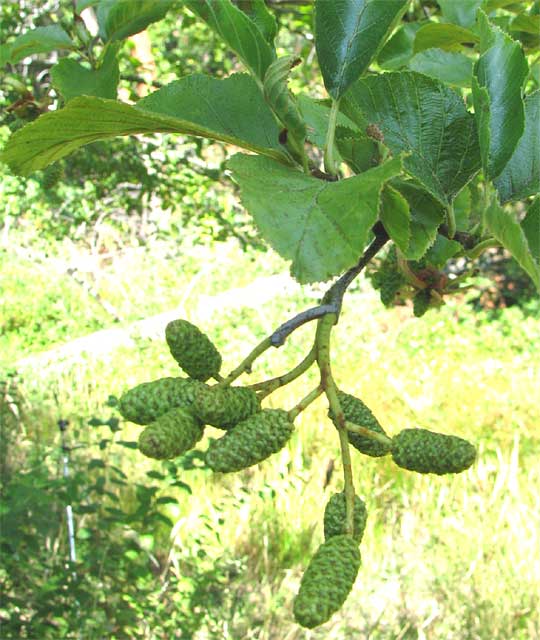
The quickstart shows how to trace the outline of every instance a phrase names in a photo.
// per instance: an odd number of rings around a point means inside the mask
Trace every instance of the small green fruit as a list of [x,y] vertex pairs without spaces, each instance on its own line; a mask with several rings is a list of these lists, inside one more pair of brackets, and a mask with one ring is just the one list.
[[217,349],[210,339],[194,325],[188,321],[179,319],[169,323],[166,328],[166,340],[173,357],[188,376],[196,380],[205,381],[218,375],[222,364],[222,359]]
[[[382,427],[369,408],[358,398],[352,395],[339,391],[338,396],[342,410],[343,410],[346,420],[375,432],[386,435]],[[351,445],[364,454],[373,457],[379,457],[388,454],[390,450],[390,446],[361,435],[353,433],[349,433],[348,438]]]
[[406,283],[405,279],[399,270],[386,272],[381,279],[380,288],[380,295],[381,301],[385,307],[393,306],[395,298],[399,291]]
[[201,386],[196,391],[193,407],[193,412],[204,423],[223,429],[230,429],[253,414],[260,411],[260,403],[255,392],[247,387],[215,387]]
[[423,289],[418,291],[415,295],[413,299],[413,312],[415,317],[421,317],[427,312],[430,307],[431,303],[431,293],[429,289]]
[[224,473],[238,471],[259,463],[283,448],[293,433],[294,425],[289,419],[286,411],[279,409],[264,409],[239,423],[220,439],[212,441],[206,455],[206,461],[208,466],[215,471]]
[[194,399],[195,391],[200,387],[205,386],[202,382],[186,378],[179,378],[167,377],[140,384],[124,393],[120,399],[118,407],[121,414],[126,420],[143,425],[149,424],[175,407],[190,408]]
[[302,578],[299,590],[293,605],[294,616],[298,623],[307,628],[314,628],[328,621],[333,614],[341,608],[352,588],[356,579],[361,562],[361,558],[357,544],[350,536],[338,535],[327,540],[320,546],[311,560]]
[[145,456],[158,459],[170,459],[178,456],[194,447],[202,437],[204,428],[195,416],[183,408],[175,408],[159,418],[143,430],[139,437],[139,449]]
[[405,429],[392,439],[392,458],[397,465],[405,469],[422,473],[432,473],[440,475],[451,473],[458,473],[467,469],[472,465],[476,457],[476,448],[469,442],[456,436],[445,435],[424,429]]
[[[324,535],[326,540],[336,536],[346,534],[346,502],[345,495],[343,492],[334,494],[327,503],[324,514]],[[354,528],[353,538],[359,545],[363,536],[366,524],[367,516],[366,504],[355,494],[354,503],[354,514],[353,512]]]

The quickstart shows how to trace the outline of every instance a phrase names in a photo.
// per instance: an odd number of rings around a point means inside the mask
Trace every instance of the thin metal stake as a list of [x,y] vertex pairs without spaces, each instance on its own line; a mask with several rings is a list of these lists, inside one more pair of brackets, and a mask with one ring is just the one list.
[[[69,547],[69,555],[71,563],[76,563],[76,551],[73,512],[71,504],[67,504],[65,509],[66,513]],[[65,433],[69,424],[69,421],[62,419],[58,420],[58,425],[61,435],[61,446],[63,457],[63,476],[65,480],[69,477],[69,454],[70,448],[67,446]],[[76,579],[76,574],[74,570],[72,573],[73,578]]]

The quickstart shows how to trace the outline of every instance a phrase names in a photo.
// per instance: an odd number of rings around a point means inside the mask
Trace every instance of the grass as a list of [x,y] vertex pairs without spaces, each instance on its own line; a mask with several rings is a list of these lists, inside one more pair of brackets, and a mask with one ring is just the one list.
[[[261,465],[238,474],[214,476],[202,470],[185,471],[181,478],[191,486],[192,496],[178,489],[176,504],[164,505],[164,510],[174,521],[171,569],[179,578],[223,563],[228,569],[219,583],[220,598],[207,589],[202,595],[204,624],[193,639],[247,640],[438,639],[525,640],[540,638],[540,520],[539,437],[540,327],[538,321],[510,308],[491,322],[458,300],[417,320],[408,308],[385,310],[364,284],[351,292],[334,339],[335,375],[344,390],[361,396],[391,435],[414,425],[466,437],[479,445],[478,461],[470,471],[455,477],[425,477],[398,470],[388,459],[374,460],[353,452],[356,487],[370,513],[362,547],[363,566],[353,591],[341,612],[314,632],[301,629],[292,620],[292,602],[304,567],[322,539],[322,508],[332,492],[342,490],[338,443],[321,398],[298,418],[296,434],[286,448]],[[94,291],[117,310],[123,324],[176,307],[184,317],[203,324],[223,352],[225,371],[234,367],[262,337],[295,312],[313,304],[314,291],[297,289],[278,295],[262,308],[242,306],[205,315],[204,298],[284,270],[284,264],[272,254],[242,254],[235,245],[179,247],[158,243],[143,251],[136,247],[111,254],[87,273]],[[24,431],[18,445],[23,448],[55,445],[57,418],[69,418],[80,441],[98,442],[104,431],[86,426],[90,416],[109,417],[106,399],[141,381],[177,373],[163,341],[138,337],[133,348],[122,346],[99,358],[86,353],[75,361],[57,362],[46,368],[21,370],[19,387],[25,401]],[[102,304],[68,276],[59,275],[58,256],[20,262],[8,248],[0,257],[10,279],[2,281],[11,318],[20,317],[17,327],[4,323],[0,342],[7,366],[24,355],[113,323]],[[309,347],[313,326],[300,329],[284,348],[266,353],[250,375],[253,380],[275,375],[297,364]],[[267,405],[290,408],[318,381],[313,369],[305,377],[272,395]],[[118,461],[133,483],[144,481],[146,472],[163,466],[119,447]],[[125,424],[117,439],[136,440],[139,428]],[[212,438],[221,433],[209,428]]]

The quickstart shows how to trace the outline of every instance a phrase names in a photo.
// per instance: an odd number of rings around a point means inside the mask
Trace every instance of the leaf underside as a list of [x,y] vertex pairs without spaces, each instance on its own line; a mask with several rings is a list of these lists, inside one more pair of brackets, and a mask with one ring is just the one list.
[[533,256],[523,229],[510,212],[503,210],[494,200],[485,212],[485,218],[487,226],[492,235],[509,251],[524,270],[528,273],[538,289],[540,290],[540,267]]
[[325,281],[355,264],[367,242],[371,227],[376,222],[379,210],[379,196],[384,183],[401,172],[401,159],[397,158],[357,176],[336,182],[326,182],[287,168],[268,158],[238,154],[228,162],[235,179],[240,185],[242,202],[253,218],[263,238],[284,258],[292,261],[291,270],[293,276],[301,283]]
[[88,143],[117,136],[159,132],[180,133],[220,140],[253,151],[264,154],[286,163],[292,162],[279,142],[279,129],[254,80],[245,73],[220,80],[201,75],[189,76],[166,86],[143,99],[133,106],[120,102],[87,96],[74,98],[63,109],[43,115],[11,136],[1,157],[17,174],[25,175],[42,168]]

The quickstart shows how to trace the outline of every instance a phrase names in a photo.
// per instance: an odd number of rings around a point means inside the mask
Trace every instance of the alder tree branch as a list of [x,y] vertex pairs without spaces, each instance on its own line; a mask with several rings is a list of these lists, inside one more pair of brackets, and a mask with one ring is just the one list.
[[329,289],[324,296],[320,305],[301,312],[281,325],[270,337],[271,344],[276,347],[282,346],[290,334],[299,327],[312,320],[320,318],[329,313],[340,313],[345,292],[350,285],[372,259],[389,240],[389,236],[381,223],[377,223],[373,228],[376,237],[366,249],[356,265],[343,274]]

